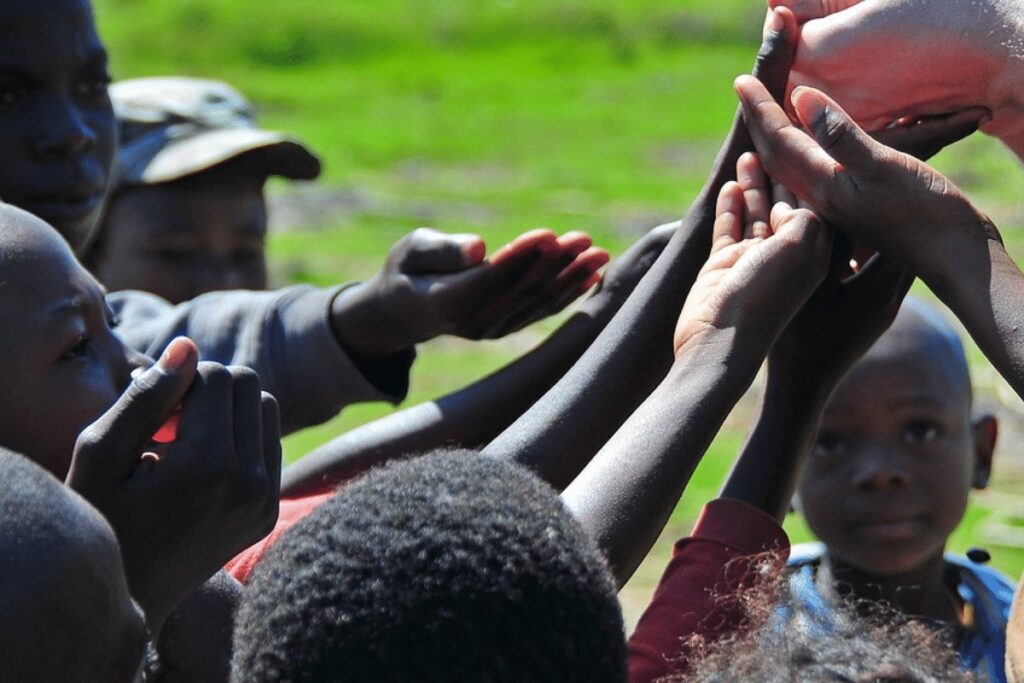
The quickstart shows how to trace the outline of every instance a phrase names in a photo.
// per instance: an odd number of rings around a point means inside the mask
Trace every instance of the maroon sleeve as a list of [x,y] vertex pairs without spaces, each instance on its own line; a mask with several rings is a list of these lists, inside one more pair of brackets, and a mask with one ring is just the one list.
[[689,665],[685,645],[692,636],[699,635],[711,642],[742,627],[745,615],[739,601],[727,598],[757,583],[766,560],[781,570],[788,556],[790,544],[784,531],[773,518],[746,503],[723,498],[709,502],[704,508],[690,536],[677,542],[670,562],[652,599],[629,642],[629,670],[631,683],[646,683],[668,675],[685,674]]

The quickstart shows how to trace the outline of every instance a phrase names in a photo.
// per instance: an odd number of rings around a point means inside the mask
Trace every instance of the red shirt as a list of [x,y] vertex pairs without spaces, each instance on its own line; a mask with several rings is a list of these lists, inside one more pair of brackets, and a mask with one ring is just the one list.
[[246,549],[230,561],[225,567],[229,574],[242,583],[247,583],[253,570],[273,544],[289,529],[302,519],[310,514],[318,507],[332,498],[336,492],[332,490],[294,499],[281,499],[280,504],[279,518],[273,530],[260,541]]
[[774,519],[756,508],[736,500],[716,499],[705,506],[690,536],[677,542],[670,562],[652,599],[629,642],[629,671],[631,683],[645,683],[669,675],[686,674],[690,662],[684,645],[691,636],[700,635],[708,641],[714,641],[743,627],[745,612],[740,601],[728,598],[759,583],[765,559],[782,570],[788,557],[790,545],[787,535]]

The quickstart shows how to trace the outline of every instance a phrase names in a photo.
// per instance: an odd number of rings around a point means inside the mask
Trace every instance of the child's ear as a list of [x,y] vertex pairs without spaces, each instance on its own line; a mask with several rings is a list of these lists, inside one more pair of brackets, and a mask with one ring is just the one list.
[[977,489],[983,489],[987,487],[991,475],[994,452],[998,434],[998,420],[992,415],[986,415],[975,420],[972,427],[975,456],[974,471],[972,486]]

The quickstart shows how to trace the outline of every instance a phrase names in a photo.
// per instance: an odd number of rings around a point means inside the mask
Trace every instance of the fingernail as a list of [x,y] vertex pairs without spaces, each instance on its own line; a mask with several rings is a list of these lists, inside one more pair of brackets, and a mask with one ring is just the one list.
[[461,246],[462,253],[469,263],[478,263],[483,260],[486,253],[486,244],[482,239],[474,237],[466,239]]
[[185,366],[192,354],[191,344],[187,342],[185,337],[178,337],[171,341],[159,359],[158,364],[167,371],[176,371],[180,370]]
[[767,29],[772,32],[779,32],[784,29],[785,23],[781,14],[773,8],[770,12],[767,24]]
[[800,114],[801,119],[818,138],[827,135],[830,110],[822,99],[814,95],[812,90],[802,86],[795,88],[791,96],[791,101],[794,107]]

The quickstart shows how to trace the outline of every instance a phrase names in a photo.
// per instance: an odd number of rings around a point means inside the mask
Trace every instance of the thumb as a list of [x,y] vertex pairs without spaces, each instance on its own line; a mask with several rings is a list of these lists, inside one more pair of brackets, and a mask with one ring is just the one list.
[[483,241],[479,236],[470,234],[448,234],[427,228],[420,228],[410,234],[408,238],[400,243],[402,251],[398,256],[396,264],[399,272],[410,275],[421,274],[458,272],[477,265],[483,261],[486,249]]
[[837,103],[819,90],[807,87],[797,87],[792,94],[792,104],[802,125],[834,160],[854,171],[862,169],[874,160],[874,153],[877,143],[847,115]]
[[199,354],[193,341],[180,336],[169,344],[157,363],[144,371],[136,373],[128,387],[110,409],[82,432],[76,445],[76,458],[81,451],[96,451],[111,468],[119,470],[134,463],[137,459],[141,449],[149,443],[153,435],[181,401],[191,385],[195,376]]

